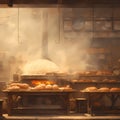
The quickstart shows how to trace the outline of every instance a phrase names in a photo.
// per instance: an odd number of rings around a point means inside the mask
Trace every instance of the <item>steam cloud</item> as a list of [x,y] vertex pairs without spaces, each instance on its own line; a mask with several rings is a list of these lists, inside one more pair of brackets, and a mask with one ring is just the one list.
[[[42,59],[41,55],[42,47],[43,47],[41,43],[42,39],[43,27],[47,27],[42,25],[44,21],[41,16],[42,16],[44,10],[47,10],[44,8],[0,8],[0,38],[1,46],[0,44],[1,57],[5,52],[5,57],[1,59],[3,65],[4,63],[4,68],[3,72],[9,71],[7,74],[8,78],[6,79],[12,79],[13,74],[17,73],[24,74],[24,73],[23,69],[26,64],[36,63],[32,61],[42,61],[39,59]],[[68,36],[75,36],[74,40],[68,37],[67,41],[64,38],[64,33],[61,22],[59,20],[59,16],[57,8],[50,8],[48,11],[48,50],[50,61],[47,63],[52,62],[56,64],[55,70],[59,68],[60,71],[66,71],[70,72],[88,69],[89,65],[90,56],[87,54],[86,50],[90,45],[91,41],[90,40],[91,36],[87,35],[84,31],[79,32],[79,34],[72,31],[71,32]],[[58,25],[61,24],[60,30],[59,32]],[[60,31],[60,33],[61,35],[59,39],[59,33]],[[45,68],[48,65],[46,64]],[[38,67],[40,67],[39,64]]]

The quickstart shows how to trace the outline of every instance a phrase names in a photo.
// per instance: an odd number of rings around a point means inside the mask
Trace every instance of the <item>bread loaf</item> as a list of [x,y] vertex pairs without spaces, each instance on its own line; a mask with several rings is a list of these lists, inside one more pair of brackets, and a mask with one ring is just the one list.
[[112,88],[111,87],[110,92],[120,92],[120,88]]
[[97,88],[93,86],[91,87],[89,87],[85,88],[85,91],[88,92],[96,92],[97,90]]
[[99,88],[98,91],[101,92],[109,92],[110,90],[110,89],[106,87],[101,87],[103,88]]

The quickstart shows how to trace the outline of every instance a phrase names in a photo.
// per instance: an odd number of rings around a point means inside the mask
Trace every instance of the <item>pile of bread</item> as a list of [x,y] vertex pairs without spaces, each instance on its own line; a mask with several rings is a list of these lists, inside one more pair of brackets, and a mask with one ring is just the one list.
[[10,84],[9,84],[7,88],[6,89],[6,90],[13,91],[33,91],[46,90],[71,90],[72,89],[69,85],[63,86],[65,87],[60,87],[56,84],[40,84],[34,87],[32,87],[26,83],[12,83]]
[[82,90],[82,92],[120,92],[120,88],[119,87],[115,87],[111,88],[105,87],[98,88],[94,86],[90,86],[92,87],[88,87]]
[[29,90],[30,88],[30,86],[28,84],[24,83],[12,83],[8,85],[6,89],[10,91],[11,91],[14,90],[12,91],[23,90]]

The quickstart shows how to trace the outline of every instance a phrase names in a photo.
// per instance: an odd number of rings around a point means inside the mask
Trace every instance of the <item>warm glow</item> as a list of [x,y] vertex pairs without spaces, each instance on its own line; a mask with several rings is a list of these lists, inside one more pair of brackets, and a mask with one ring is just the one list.
[[55,84],[53,83],[55,82],[48,80],[50,81],[46,80],[32,80],[32,83],[34,86],[42,84],[49,85]]

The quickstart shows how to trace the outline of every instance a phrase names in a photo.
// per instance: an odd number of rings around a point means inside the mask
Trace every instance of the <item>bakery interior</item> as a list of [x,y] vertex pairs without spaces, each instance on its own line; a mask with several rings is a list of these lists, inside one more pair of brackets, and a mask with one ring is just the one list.
[[0,120],[63,120],[85,120],[89,119],[100,120],[113,120],[117,119],[120,120],[120,43],[120,0],[0,0],[0,77]]

